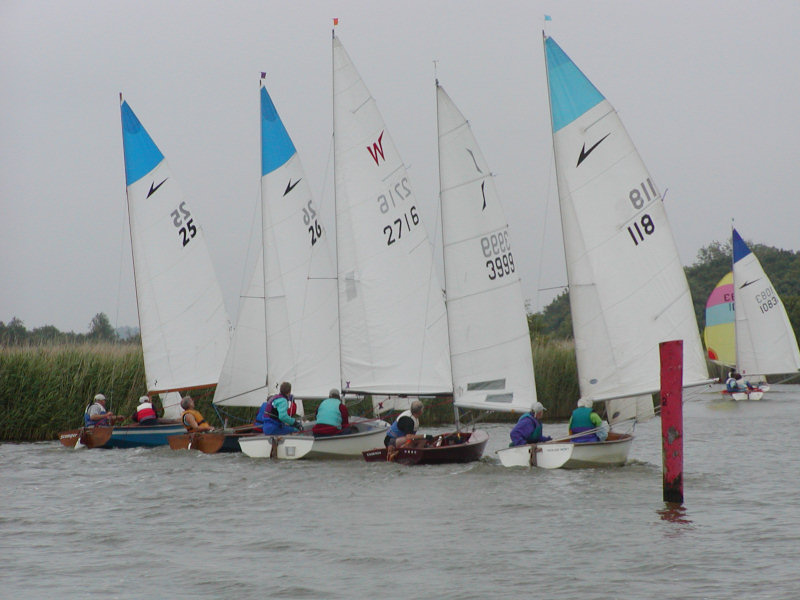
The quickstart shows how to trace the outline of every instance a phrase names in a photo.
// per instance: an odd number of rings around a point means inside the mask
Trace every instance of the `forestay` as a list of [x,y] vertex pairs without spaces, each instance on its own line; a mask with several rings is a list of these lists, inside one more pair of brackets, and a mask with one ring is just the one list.
[[[261,190],[262,212],[262,251],[247,293],[247,311],[238,325],[231,350],[237,354],[229,359],[231,374],[214,398],[218,404],[258,406],[284,381],[291,381],[294,395],[304,398],[327,397],[329,390],[339,385],[339,356],[337,306],[337,284],[327,236],[296,150],[274,106],[262,78],[260,91],[261,112],[262,166]],[[259,304],[264,312],[257,314]]]
[[[681,338],[684,352],[683,385],[701,384],[709,379],[689,290],[665,212],[661,196],[613,107],[550,37],[545,38],[554,150],[581,396],[598,400],[649,394],[660,389],[659,342]],[[608,411],[612,421],[624,418],[633,402],[627,400],[622,408],[618,403]]]
[[529,410],[536,397],[530,338],[521,287],[506,218],[497,194],[493,177],[468,123],[448,95],[437,82],[437,99],[440,185],[447,312],[455,403],[457,407],[522,413]]
[[733,256],[733,277],[735,292],[735,311],[736,363],[739,371],[749,375],[784,374],[800,371],[800,353],[794,333],[783,304],[757,258],[751,251],[737,231],[733,229],[732,234]]
[[441,289],[434,270],[432,248],[422,221],[422,214],[405,167],[374,101],[339,40],[333,36],[333,97],[337,242],[342,379],[347,390],[379,393],[434,394],[452,392],[445,308]]
[[183,196],[162,154],[127,103],[121,99],[121,112],[128,207],[139,318],[147,386],[149,393],[209,386],[216,383],[228,348],[230,327],[223,300],[197,216]]

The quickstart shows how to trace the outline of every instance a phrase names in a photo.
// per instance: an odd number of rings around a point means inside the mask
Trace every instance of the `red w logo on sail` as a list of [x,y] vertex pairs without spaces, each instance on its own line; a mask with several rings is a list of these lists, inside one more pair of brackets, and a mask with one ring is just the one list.
[[376,165],[379,165],[379,161],[378,156],[380,156],[385,162],[385,158],[382,146],[382,139],[384,132],[382,131],[379,137],[377,142],[372,145],[372,147],[367,146],[367,149],[375,162],[376,162]]

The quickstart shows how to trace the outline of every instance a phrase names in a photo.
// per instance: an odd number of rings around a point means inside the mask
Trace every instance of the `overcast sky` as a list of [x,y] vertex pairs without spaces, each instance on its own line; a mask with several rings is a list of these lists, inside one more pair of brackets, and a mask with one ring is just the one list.
[[657,185],[665,194],[667,211],[684,265],[692,264],[700,247],[729,237],[731,217],[746,240],[800,250],[800,195],[798,191],[800,66],[800,1],[763,2],[726,0],[658,1],[353,1],[82,1],[0,0],[0,321],[21,318],[29,329],[47,324],[83,333],[96,312],[106,312],[115,326],[138,325],[130,252],[118,96],[121,92],[162,151],[206,235],[229,312],[234,320],[248,265],[248,248],[259,190],[259,73],[265,70],[269,92],[297,148],[321,210],[332,220],[331,18],[339,17],[337,32],[375,98],[408,169],[431,237],[436,236],[438,191],[434,59],[440,82],[469,120],[493,172],[509,220],[525,294],[534,309],[543,307],[566,281],[555,182],[541,35],[545,13],[553,17],[545,28],[617,109]]

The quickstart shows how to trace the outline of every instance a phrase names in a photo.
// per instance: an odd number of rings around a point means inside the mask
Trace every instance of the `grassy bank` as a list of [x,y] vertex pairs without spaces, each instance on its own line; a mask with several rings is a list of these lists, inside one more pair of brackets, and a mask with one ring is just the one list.
[[[0,348],[0,441],[35,441],[56,439],[59,431],[77,428],[82,425],[84,410],[96,393],[102,393],[108,398],[107,407],[116,414],[129,415],[134,411],[139,397],[146,392],[144,369],[141,347],[131,344],[98,344]],[[547,343],[533,342],[533,350],[538,398],[548,409],[546,415],[549,420],[566,419],[570,414],[578,395],[574,350],[571,342],[556,341]],[[433,399],[424,414],[423,425],[427,426],[453,422],[452,403]],[[198,408],[211,423],[220,424],[211,402],[213,390],[192,393]],[[230,416],[230,424],[235,425],[253,418],[255,409],[227,409],[221,417]],[[352,414],[371,414],[371,403],[367,400],[350,408]],[[519,415],[494,414],[490,420],[515,421]],[[306,414],[313,414],[318,403],[309,401],[306,405]]]

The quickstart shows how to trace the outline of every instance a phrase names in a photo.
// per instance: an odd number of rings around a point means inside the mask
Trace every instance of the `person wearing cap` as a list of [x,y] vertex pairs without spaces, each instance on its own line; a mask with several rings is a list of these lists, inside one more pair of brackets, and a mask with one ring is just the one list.
[[316,422],[311,431],[315,437],[320,437],[352,433],[349,423],[349,413],[345,403],[341,399],[339,390],[334,388],[330,390],[329,397],[322,402],[317,409],[316,418]]
[[214,428],[210,424],[206,422],[201,413],[195,409],[194,400],[189,396],[185,396],[181,401],[181,406],[184,410],[181,416],[181,420],[188,433],[190,433],[210,430]]
[[550,441],[551,437],[542,435],[542,425],[541,420],[546,409],[540,402],[537,401],[532,404],[530,412],[524,413],[510,432],[511,441],[510,446],[518,446],[535,443]]
[[593,409],[593,403],[592,399],[578,399],[577,406],[573,411],[569,421],[569,433],[571,436],[585,432],[591,432],[584,435],[575,437],[570,441],[578,443],[602,441],[598,434],[603,426],[603,422],[601,418]]
[[135,411],[131,416],[132,420],[143,426],[155,425],[158,421],[158,417],[154,405],[148,396],[144,395],[139,398],[139,403]]
[[86,427],[95,426],[104,426],[109,425],[114,416],[114,414],[106,410],[105,404],[106,402],[106,398],[103,394],[99,393],[94,396],[94,402],[86,410],[84,416],[84,422]]

